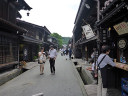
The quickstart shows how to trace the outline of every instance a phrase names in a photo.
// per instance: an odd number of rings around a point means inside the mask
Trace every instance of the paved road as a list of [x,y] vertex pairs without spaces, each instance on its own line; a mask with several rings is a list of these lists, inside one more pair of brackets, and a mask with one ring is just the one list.
[[32,69],[28,71],[27,71],[14,79],[1,86],[0,87],[0,96],[33,96],[31,95],[43,92],[44,94],[44,96],[83,96],[81,89],[78,82],[77,78],[74,74],[73,68],[70,60],[65,60],[65,57],[60,55],[57,57],[56,64],[56,73],[55,75],[51,75],[50,73],[49,62],[47,61],[45,65],[45,70],[44,75],[39,75],[39,66],[37,66]]

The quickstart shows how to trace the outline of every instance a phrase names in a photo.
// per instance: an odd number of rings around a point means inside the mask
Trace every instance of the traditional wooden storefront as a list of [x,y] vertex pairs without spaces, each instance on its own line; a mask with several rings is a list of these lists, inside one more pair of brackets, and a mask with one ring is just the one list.
[[[88,60],[89,60],[90,56],[91,58],[91,53],[93,52],[93,48],[96,47],[97,47],[97,33],[95,31],[96,14],[96,1],[86,0],[81,0],[81,1],[78,12],[77,11],[77,15],[75,21],[75,25],[73,31],[73,48],[74,54],[76,58],[82,58]],[[84,31],[82,27],[84,26],[88,26],[90,31],[90,29],[93,30],[93,35],[88,36],[82,31]]]
[[[100,38],[101,42],[100,45],[106,44],[110,46],[111,48],[110,57],[114,60],[116,60],[116,63],[119,64],[126,64],[125,68],[123,70],[121,69],[117,69],[116,67],[114,75],[116,77],[110,77],[114,79],[113,82],[116,86],[115,87],[120,89],[121,87],[121,78],[128,78],[128,71],[127,67],[128,61],[128,45],[127,47],[128,41],[127,43],[128,37],[128,20],[127,15],[128,17],[128,1],[126,0],[112,0],[114,1],[110,2],[109,3],[106,7],[101,13],[102,17],[100,21],[99,23],[98,21],[97,27],[99,28],[100,34]],[[103,5],[102,5],[103,7],[105,6]]]
[[1,66],[0,67],[5,67],[7,65],[11,65],[18,64],[18,35],[14,33],[16,32],[12,33],[14,34],[7,33],[5,32],[8,32],[3,30],[1,31],[0,32],[0,64]]
[[[19,47],[19,36],[24,33],[26,33],[26,30],[25,30],[21,28],[16,25],[16,19],[19,15],[18,11],[23,9],[23,10],[28,10],[32,9],[25,3],[24,4],[14,0],[0,0],[0,68],[1,68],[14,65],[19,63],[19,49],[18,51]],[[24,9],[23,8],[24,5],[26,9]],[[24,2],[26,1],[20,0]]]
[[[101,53],[101,46],[106,44],[110,46],[111,49],[110,56],[114,62],[115,60],[116,62],[116,68],[113,68],[109,74],[110,74],[109,77],[112,81],[110,84],[113,88],[118,89],[120,89],[120,93],[121,91],[121,79],[124,78],[128,78],[128,45],[128,17],[128,1],[126,0],[99,0],[100,4],[100,13],[97,15],[101,16],[99,17],[100,21],[97,22],[96,18],[97,12],[97,3],[90,0],[81,0],[80,6],[76,17],[75,24],[73,31],[73,42],[74,54],[76,58],[87,58],[84,60],[89,60],[91,54],[93,50],[93,47],[97,47],[99,54]],[[86,36],[84,37],[82,28],[80,28],[84,25],[90,25],[95,35],[95,36],[89,39],[86,38]],[[125,65],[122,69],[120,66],[120,65]],[[128,96],[128,94],[126,95],[127,96]]]
[[47,41],[48,34],[49,36],[50,34],[50,33],[46,27],[44,27],[37,25],[27,22],[19,20],[17,20],[17,25],[27,30],[27,33],[22,35],[20,39],[20,61],[33,61],[36,56],[37,59],[38,55],[39,50],[40,52],[41,47],[44,47],[46,52],[47,51],[48,51],[47,47],[49,47],[49,44]]

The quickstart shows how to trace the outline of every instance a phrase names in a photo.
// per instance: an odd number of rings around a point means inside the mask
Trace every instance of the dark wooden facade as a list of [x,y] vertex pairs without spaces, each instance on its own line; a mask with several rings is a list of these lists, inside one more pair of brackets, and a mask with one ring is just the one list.
[[51,41],[48,41],[51,33],[47,28],[45,25],[44,27],[37,25],[33,24],[25,21],[17,20],[17,25],[25,29],[26,31],[27,29],[27,33],[23,33],[25,34],[21,35],[20,40],[20,61],[24,60],[25,61],[33,61],[35,56],[38,57],[38,52],[40,51],[41,47],[44,47],[45,51],[49,51],[49,46],[52,45],[56,46],[57,45],[57,41],[56,39],[51,37]]
[[[125,39],[126,41],[126,45],[128,44],[127,39],[128,41],[127,37],[128,39],[128,33],[122,34],[124,35],[119,35],[117,31],[115,30],[114,26],[118,24],[121,24],[118,28],[125,29],[126,27],[128,27],[120,23],[124,22],[127,23],[128,23],[128,19],[127,18],[128,14],[128,10],[127,5],[128,7],[128,1],[126,0],[120,1],[122,0],[113,0],[113,2],[109,3],[107,7],[106,5],[106,9],[104,9],[101,13],[102,16],[100,22],[98,22],[97,27],[100,28],[101,28],[100,31],[100,40],[102,41],[101,44],[102,46],[102,44],[106,44],[110,46],[111,47],[111,51],[110,54],[111,58],[116,59],[117,59],[117,62],[128,64],[128,47],[127,45],[124,49],[120,49],[118,46],[118,41],[121,39]],[[120,81],[121,83],[121,78],[128,78],[128,72],[120,69],[114,69],[116,70],[114,76],[116,77],[110,77],[116,80],[113,83],[117,86],[115,87],[120,89],[121,84]],[[106,39],[105,41],[101,40],[103,39],[103,30],[107,31],[106,32]],[[122,59],[120,58],[125,57],[125,61],[120,60]],[[123,31],[120,32],[123,33]]]
[[11,65],[18,64],[19,62],[18,50],[19,46],[18,44],[19,42],[19,36],[22,34],[28,32],[22,28],[21,28],[16,25],[16,20],[18,11],[22,9],[23,8],[18,8],[19,4],[21,6],[25,6],[27,5],[23,4],[20,3],[15,0],[0,0],[0,68],[6,67]]
[[[74,56],[77,58],[82,58],[88,60],[88,58],[92,55],[90,55],[92,51],[89,51],[89,50],[93,50],[93,47],[97,46],[96,42],[97,38],[97,35],[95,30],[96,30],[95,26],[96,20],[96,1],[90,0],[81,0],[81,1],[77,14],[74,24],[75,24],[73,31],[73,46]],[[87,38],[83,35],[82,31],[83,32],[82,26],[86,25],[89,24],[90,24],[91,27],[95,33],[95,37],[89,39],[85,39]],[[89,6],[91,7],[89,8],[88,8],[84,5],[87,4]],[[92,46],[89,42],[92,42],[93,44]],[[87,50],[88,49],[89,49],[88,51]]]
[[25,21],[17,20],[17,25],[27,30],[27,33],[23,33],[25,34],[21,35],[20,40],[20,61],[24,60],[25,61],[33,61],[35,56],[38,57],[38,52],[39,52],[41,47],[44,47],[46,52],[47,51],[49,50],[47,49],[48,45],[47,38],[49,34],[50,36],[50,33],[46,27],[39,26]]
[[[79,50],[79,53],[75,53],[76,57],[80,58],[84,57],[88,60],[90,56],[90,53],[92,53],[92,48],[96,46],[100,54],[101,50],[100,49],[102,45],[106,44],[110,46],[111,49],[110,56],[113,59],[117,59],[117,62],[121,62],[122,63],[128,64],[128,45],[127,47],[128,42],[127,41],[128,35],[127,31],[125,34],[119,35],[117,31],[115,30],[114,26],[117,25],[118,25],[118,29],[123,29],[127,28],[127,25],[121,24],[123,22],[128,23],[128,17],[127,19],[128,13],[128,1],[126,0],[109,0],[109,3],[108,0],[99,0],[101,5],[100,6],[100,21],[98,22],[96,22],[96,14],[97,14],[96,9],[96,4],[91,3],[93,7],[95,9],[87,9],[87,8],[83,6],[85,3],[88,4],[92,1],[90,0],[81,0],[81,3],[76,17],[75,24],[73,31],[73,40],[74,50]],[[116,88],[119,89],[121,89],[121,78],[128,78],[128,72],[124,70],[116,68],[114,68],[112,73],[110,74],[109,78],[112,78],[113,80],[111,84],[112,85]],[[97,37],[96,38],[94,37],[88,40],[86,38],[82,38],[82,29],[81,27],[84,22],[82,21],[83,19],[87,22],[86,23],[90,24]],[[123,50],[118,47],[118,43],[120,39],[125,39],[126,41],[126,46]],[[125,63],[124,61],[122,62],[121,59],[122,56],[125,57]],[[123,33],[123,32],[124,31],[120,32]],[[96,33],[100,32],[99,33],[99,34]],[[94,15],[95,17],[93,17]],[[83,2],[83,5],[82,4]],[[91,12],[88,12],[89,11]]]

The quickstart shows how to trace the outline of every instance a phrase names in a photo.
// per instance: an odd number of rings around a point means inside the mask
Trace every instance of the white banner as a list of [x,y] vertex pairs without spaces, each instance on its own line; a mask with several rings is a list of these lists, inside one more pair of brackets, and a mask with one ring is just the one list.
[[86,25],[82,26],[82,27],[84,34],[85,32],[86,39],[89,39],[95,36],[90,25]]

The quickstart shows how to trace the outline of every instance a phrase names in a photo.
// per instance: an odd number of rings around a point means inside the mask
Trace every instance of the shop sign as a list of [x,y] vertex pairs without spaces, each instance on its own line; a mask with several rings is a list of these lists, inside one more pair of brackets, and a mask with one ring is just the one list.
[[82,26],[82,27],[84,34],[85,32],[86,39],[89,39],[95,36],[90,25],[86,25]]
[[123,23],[120,23],[114,26],[114,29],[117,31],[118,35],[122,35],[128,33],[128,23],[125,22],[121,22]]

